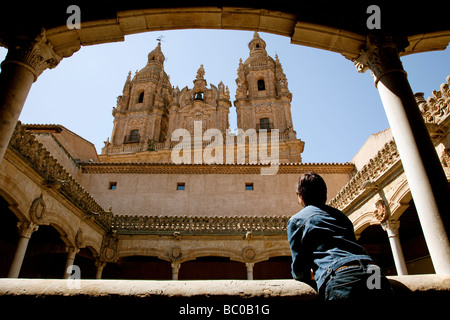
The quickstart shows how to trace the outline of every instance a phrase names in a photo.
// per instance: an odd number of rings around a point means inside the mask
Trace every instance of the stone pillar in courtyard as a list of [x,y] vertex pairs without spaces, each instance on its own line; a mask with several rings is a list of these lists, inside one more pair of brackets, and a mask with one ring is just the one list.
[[171,263],[172,273],[172,280],[178,280],[180,267],[181,267],[181,263],[177,262],[173,262]]
[[387,220],[386,222],[381,223],[383,230],[387,232],[396,268],[397,271],[397,275],[407,275],[408,273],[403,253],[401,245],[399,238],[398,231],[400,225],[400,221],[391,220]]
[[8,278],[18,278],[21,268],[25,255],[30,238],[33,232],[38,229],[38,225],[31,222],[18,222],[19,234],[19,238],[15,254],[8,274]]
[[405,47],[394,41],[391,37],[377,38],[369,36],[365,50],[355,61],[358,71],[363,72],[367,69],[371,70],[376,86],[378,90],[393,134],[420,221],[426,242],[437,274],[450,274],[450,245],[449,241],[450,223],[450,204],[448,200],[450,196],[448,182],[414,97],[401,62],[398,51]]
[[62,58],[53,51],[51,44],[47,40],[43,29],[40,34],[33,39],[23,39],[12,41],[8,45],[8,52],[5,60],[1,63],[0,84],[0,161],[2,160],[6,149],[8,145],[14,129],[18,120],[24,104],[33,82],[35,82],[40,74],[47,68],[54,68]]
[[246,263],[247,275],[247,280],[253,280],[253,271],[254,263]]
[[76,255],[76,254],[81,250],[75,247],[66,247],[66,250],[68,253],[66,260],[66,264],[65,266],[63,279],[68,279],[72,274],[72,269]]
[[102,278],[102,274],[103,270],[106,265],[106,262],[101,260],[96,260],[95,264],[97,268],[96,271],[96,279],[100,279]]

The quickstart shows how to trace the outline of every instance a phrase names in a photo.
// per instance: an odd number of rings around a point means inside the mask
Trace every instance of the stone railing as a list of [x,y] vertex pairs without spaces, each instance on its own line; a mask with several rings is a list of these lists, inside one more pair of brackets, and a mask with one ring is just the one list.
[[386,303],[396,306],[388,309],[389,317],[402,319],[415,318],[431,307],[435,314],[446,314],[450,293],[450,275],[410,275],[388,277],[394,294],[392,298],[372,298],[359,302],[326,303],[321,301],[316,291],[305,283],[293,280],[199,280],[195,281],[133,280],[93,280],[72,278],[68,279],[0,279],[0,302],[4,307],[23,305],[35,316],[41,311],[43,315],[56,308],[70,310],[71,315],[86,316],[86,308],[74,308],[74,306],[92,306],[88,314],[106,317],[129,316],[131,310],[136,314],[162,314],[168,319],[279,319],[292,317],[293,312],[304,313],[320,309],[320,315],[333,318],[341,314],[346,316],[350,312],[358,314],[368,313],[377,318],[386,318]]
[[[131,153],[148,151],[171,150],[175,147],[180,148],[194,148],[195,146],[193,137],[191,137],[191,142],[186,143],[174,141],[161,142],[139,143],[126,144],[117,146],[110,144],[105,146],[102,150],[102,154],[107,155],[127,153]],[[252,143],[256,144],[261,142],[265,143],[269,143],[277,140],[268,132],[266,137],[261,137],[258,135],[250,136],[244,140],[236,136],[231,136],[236,139],[229,139],[232,141],[231,144]],[[277,141],[284,141],[292,139],[289,134],[289,132],[282,132],[284,133],[279,133]],[[202,148],[209,146],[213,142],[209,141],[202,141]],[[226,144],[228,142],[225,136],[223,138],[223,143]]]
[[401,159],[400,158],[395,143],[392,139],[390,142],[386,143],[384,147],[378,152],[376,156],[369,160],[369,162],[359,171],[352,178],[338,193],[334,198],[329,201],[329,205],[342,210],[362,193],[365,189],[363,186],[363,182],[370,181],[374,182],[394,164]]
[[172,234],[176,233],[183,234],[245,234],[250,231],[253,234],[285,234],[289,216],[265,216],[259,217],[255,216],[251,217],[247,216],[220,217],[178,216],[141,216],[113,215],[111,223],[111,229],[117,233],[123,233],[128,234],[132,233],[159,234]]

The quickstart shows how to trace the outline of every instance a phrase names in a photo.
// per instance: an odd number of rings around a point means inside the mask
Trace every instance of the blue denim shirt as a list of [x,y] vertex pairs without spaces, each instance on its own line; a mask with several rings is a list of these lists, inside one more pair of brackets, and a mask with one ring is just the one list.
[[360,260],[366,260],[373,263],[370,257],[362,246],[357,244],[352,223],[345,214],[334,208],[324,205],[320,207],[309,205],[289,219],[287,227],[288,240],[291,248],[292,260],[292,274],[295,279],[309,284],[314,286],[314,282],[311,281],[311,268],[314,272],[314,276],[318,291],[325,282],[331,273],[348,262]]

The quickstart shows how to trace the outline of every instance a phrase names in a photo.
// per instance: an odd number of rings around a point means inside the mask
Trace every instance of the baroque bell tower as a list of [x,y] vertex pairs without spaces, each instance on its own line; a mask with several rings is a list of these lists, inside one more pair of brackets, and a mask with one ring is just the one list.
[[295,139],[295,133],[292,127],[291,105],[292,95],[288,88],[287,81],[280,62],[276,54],[275,60],[266,53],[266,43],[256,31],[253,38],[248,45],[250,52],[249,56],[244,63],[240,60],[236,79],[237,87],[235,104],[237,112],[237,119],[238,127],[246,130],[252,128],[257,130],[262,129],[279,129],[280,133],[290,133],[290,136]]
[[277,55],[275,55],[275,60],[267,54],[266,47],[266,42],[255,32],[253,38],[248,45],[250,51],[249,56],[244,63],[240,58],[236,81],[237,87],[234,104],[236,108],[238,128],[245,130],[254,129],[258,132],[262,129],[269,131],[275,129],[279,129],[280,153],[280,162],[301,162],[301,152],[303,152],[304,142],[297,138],[293,126],[291,111],[292,94],[288,88],[288,83],[281,64]]
[[102,153],[109,153],[114,149],[142,149],[142,146],[146,146],[155,143],[164,142],[168,133],[168,118],[167,113],[168,107],[173,98],[172,94],[173,90],[168,76],[164,70],[164,63],[165,57],[161,50],[161,43],[158,43],[157,47],[148,54],[148,61],[145,67],[139,71],[138,70],[132,79],[130,71],[125,83],[122,95],[118,96],[117,101],[117,106],[113,109],[114,125],[111,140],[106,142],[104,147]]

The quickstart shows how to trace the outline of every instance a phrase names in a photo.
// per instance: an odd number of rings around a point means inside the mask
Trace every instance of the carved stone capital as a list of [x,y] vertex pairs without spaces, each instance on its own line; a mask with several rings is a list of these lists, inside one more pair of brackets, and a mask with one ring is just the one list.
[[380,224],[382,225],[383,230],[387,232],[389,238],[398,236],[398,230],[400,226],[400,221],[396,220],[388,220]]
[[405,73],[399,55],[399,50],[401,47],[398,42],[395,42],[390,36],[383,39],[368,36],[365,48],[361,53],[359,57],[354,60],[357,71],[363,73],[370,68],[376,87],[379,80],[386,74],[399,71]]
[[18,64],[28,69],[34,76],[34,81],[36,81],[38,77],[44,70],[48,68],[52,69],[58,65],[62,58],[53,50],[53,46],[47,39],[45,33],[45,29],[42,29],[40,33],[33,40],[18,40],[8,45],[8,53],[5,59],[2,63],[2,66],[9,63],[13,63]]
[[17,226],[19,230],[19,236],[25,238],[30,238],[33,232],[38,230],[38,225],[32,222],[19,222],[18,221]]
[[66,252],[70,255],[76,256],[75,255],[81,250],[77,247],[69,246],[66,246]]

